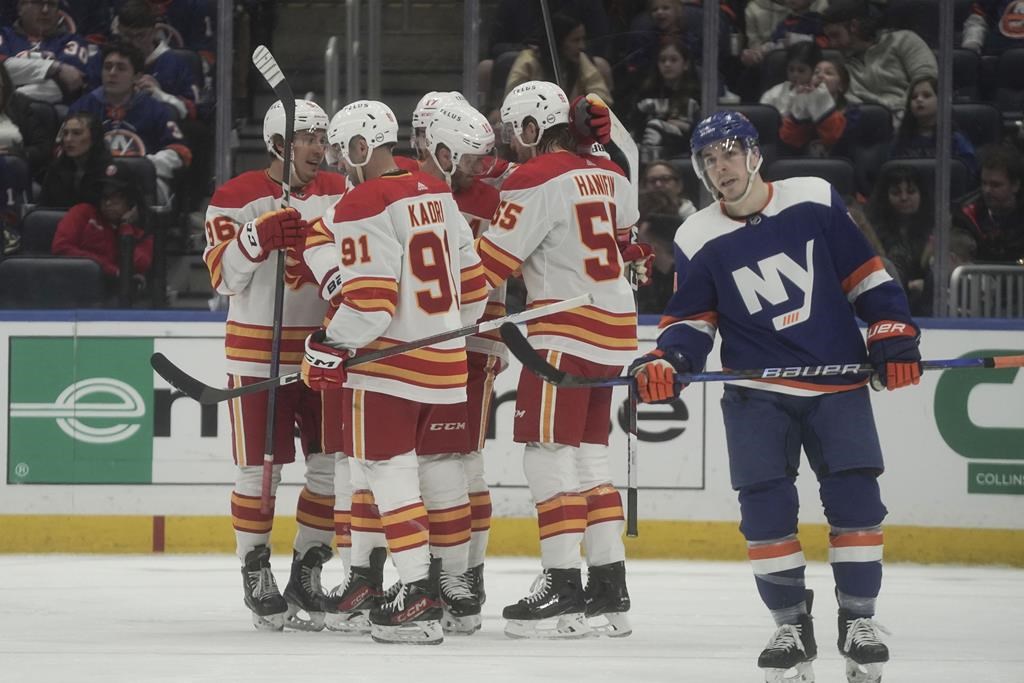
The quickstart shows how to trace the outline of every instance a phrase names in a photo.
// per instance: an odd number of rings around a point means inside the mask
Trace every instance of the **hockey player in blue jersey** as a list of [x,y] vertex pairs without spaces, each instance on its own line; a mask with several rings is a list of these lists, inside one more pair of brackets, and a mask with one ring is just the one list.
[[[643,402],[670,401],[682,388],[673,375],[703,369],[717,330],[722,336],[721,361],[725,369],[871,363],[876,369],[875,381],[891,390],[920,381],[919,333],[910,316],[906,297],[858,230],[837,192],[824,180],[804,176],[767,184],[760,176],[761,157],[756,129],[742,114],[722,110],[702,121],[692,135],[692,158],[697,174],[719,201],[690,217],[675,236],[677,290],[665,310],[656,350],[636,360],[631,368]],[[889,654],[873,618],[882,575],[882,522],[886,512],[876,480],[884,466],[864,378],[841,375],[733,382],[726,385],[722,402],[732,487],[739,493],[741,524],[758,590],[778,627],[757,661],[768,681],[813,682],[812,661],[817,654],[810,611],[812,594],[804,584],[805,560],[797,535],[798,499],[795,483],[802,448],[820,485],[820,496],[830,528],[830,556],[839,607],[839,649],[847,660],[847,678],[858,683],[877,682]],[[867,349],[855,318],[868,323]]]

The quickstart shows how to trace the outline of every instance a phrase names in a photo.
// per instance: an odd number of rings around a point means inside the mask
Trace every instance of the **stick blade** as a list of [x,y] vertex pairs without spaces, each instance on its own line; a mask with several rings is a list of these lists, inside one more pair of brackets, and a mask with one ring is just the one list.
[[270,86],[275,89],[284,80],[284,76],[276,60],[270,50],[263,45],[258,45],[255,49],[252,55],[252,61],[253,63]]
[[173,363],[163,353],[157,352],[151,355],[150,361],[152,368],[166,381],[172,386],[191,398],[202,403],[201,398],[209,387],[189,375]]

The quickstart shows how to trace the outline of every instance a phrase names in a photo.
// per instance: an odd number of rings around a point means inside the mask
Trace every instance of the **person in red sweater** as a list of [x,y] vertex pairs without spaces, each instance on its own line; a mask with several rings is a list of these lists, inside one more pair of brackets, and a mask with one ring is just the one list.
[[127,236],[132,237],[133,251],[133,279],[141,280],[151,266],[153,253],[153,238],[139,226],[139,193],[135,185],[120,168],[110,164],[105,172],[99,204],[81,203],[71,207],[59,223],[52,244],[51,250],[53,254],[88,258],[97,262],[109,280],[109,285],[114,285],[120,277],[120,260],[121,238]]

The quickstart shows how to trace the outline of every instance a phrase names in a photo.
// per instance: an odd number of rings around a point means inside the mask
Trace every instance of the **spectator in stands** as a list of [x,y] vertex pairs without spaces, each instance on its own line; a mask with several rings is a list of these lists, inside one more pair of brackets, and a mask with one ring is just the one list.
[[25,96],[15,90],[4,63],[0,62],[0,154],[15,154],[24,158],[28,165],[32,176],[37,176],[49,161],[54,137],[56,132],[48,122],[41,117],[34,117],[31,112],[32,102]]
[[755,47],[749,47],[740,54],[741,62],[747,67],[760,64],[768,53],[778,49],[786,49],[803,42],[810,42],[822,46],[827,46],[827,40],[823,34],[822,15],[814,10],[815,0],[785,0],[784,3],[788,11],[784,18],[775,26],[768,40]]
[[15,86],[21,93],[31,99],[53,103],[72,101],[82,89],[84,76],[90,59],[95,58],[95,47],[88,44],[81,36],[69,32],[59,24],[58,0],[18,0],[18,19],[13,26],[4,26],[0,31],[0,54]]
[[[101,199],[98,205],[83,203],[73,206],[59,223],[52,243],[52,253],[59,255],[88,258],[97,262],[106,276],[109,292],[115,293],[122,277],[134,281],[137,288],[144,284],[144,274],[150,269],[153,253],[153,240],[140,225],[140,212],[143,208],[137,185],[119,168],[111,164],[107,169],[102,185]],[[132,273],[121,273],[122,253],[122,242],[130,240],[132,252]]]
[[[790,45],[787,49],[787,80],[777,84],[766,91],[760,98],[760,103],[774,107],[783,118],[792,113],[797,120],[809,120],[809,113],[802,107],[797,111],[792,110],[797,94],[805,95],[812,91],[812,79],[816,65],[821,61],[821,49],[814,41],[803,41]],[[800,104],[804,104],[806,98],[799,98]]]
[[103,46],[103,84],[71,105],[69,112],[87,111],[101,118],[105,140],[112,156],[144,156],[154,164],[158,183],[158,203],[166,204],[170,195],[170,183],[176,170],[188,165],[191,160],[191,153],[177,124],[169,118],[165,107],[145,92],[136,89],[135,82],[143,67],[143,57],[136,47],[122,42],[114,42]]
[[931,188],[926,186],[917,170],[910,166],[895,165],[888,168],[879,176],[868,207],[868,217],[877,234],[885,254],[895,266],[899,274],[899,279],[907,293],[912,312],[916,315],[926,314],[932,303],[924,300],[922,296],[930,268],[931,250],[930,245],[935,224],[934,211]]
[[989,145],[981,149],[979,156],[981,171],[981,186],[980,191],[968,197],[961,205],[955,215],[955,225],[972,236],[977,244],[976,258],[980,262],[1012,264],[1024,264],[1024,196],[1022,192],[1022,180],[1024,176],[1024,161],[1016,149],[1003,145]]
[[586,30],[582,21],[569,15],[557,14],[552,17],[552,33],[558,52],[561,73],[557,79],[546,35],[538,47],[529,47],[521,51],[510,71],[505,88],[506,93],[522,83],[534,80],[544,80],[559,83],[570,100],[589,93],[598,94],[607,104],[612,105],[611,88],[584,50]]
[[45,171],[37,203],[44,207],[67,208],[81,203],[98,204],[101,192],[101,184],[106,168],[111,164],[111,156],[104,142],[102,125],[98,117],[88,112],[78,112],[68,116],[59,132],[56,156]]
[[669,211],[660,206],[650,208],[652,213],[669,213],[677,215],[680,220],[684,220],[697,211],[693,203],[684,193],[686,189],[678,170],[667,161],[657,159],[647,164],[643,172],[643,191],[648,192],[661,192],[671,203]]
[[[136,80],[136,88],[147,93],[167,107],[170,114],[175,120],[194,119],[196,115],[196,105],[199,95],[199,87],[191,64],[173,51],[157,29],[156,15],[147,0],[127,0],[117,12],[117,33],[121,39],[137,48],[145,56],[144,71]],[[90,84],[95,87],[101,84],[101,64],[97,63],[96,67],[90,75]]]
[[657,63],[637,95],[629,120],[629,125],[634,137],[640,142],[641,160],[647,160],[688,155],[691,129],[695,122],[700,120],[700,85],[692,68],[692,61],[683,42],[664,44],[659,51]]
[[[937,106],[937,79],[931,76],[924,76],[915,80],[910,87],[900,127],[893,142],[890,156],[894,158],[936,158]],[[976,178],[978,169],[974,147],[964,135],[955,129],[955,122],[952,134],[952,156],[962,161]]]
[[813,157],[838,156],[852,157],[852,150],[860,121],[860,110],[858,105],[848,99],[849,74],[840,59],[826,59],[818,62],[815,66],[809,88],[800,91],[794,96],[791,111],[783,117],[779,135],[782,142],[794,154]]
[[[770,41],[777,28],[791,12],[791,8],[786,5],[775,0],[748,0],[744,11],[745,17],[745,30],[748,50],[757,50],[761,45]],[[809,5],[809,11],[820,15],[826,9],[828,4],[827,0],[813,0]]]
[[851,78],[850,92],[864,102],[879,103],[894,112],[901,112],[911,83],[924,76],[937,76],[937,66],[934,54],[923,39],[909,30],[879,31],[876,19],[869,16],[865,0],[832,0],[823,17],[824,31],[831,47],[841,51]]
[[900,277],[899,271],[887,255],[885,249],[874,228],[867,216],[864,205],[854,195],[846,195],[843,199],[850,216],[872,248],[882,261],[886,271],[894,280],[899,281]]
[[1007,49],[1024,47],[1024,3],[1019,0],[975,0],[972,4],[970,14],[963,24],[962,39],[962,47],[978,53],[999,54]]
[[676,232],[680,227],[680,219],[674,212],[676,202],[667,191],[659,189],[644,189],[638,196],[639,219],[638,224],[638,240],[651,245],[655,255],[650,274],[651,283],[637,291],[638,312],[642,314],[661,314],[675,289],[674,237]]

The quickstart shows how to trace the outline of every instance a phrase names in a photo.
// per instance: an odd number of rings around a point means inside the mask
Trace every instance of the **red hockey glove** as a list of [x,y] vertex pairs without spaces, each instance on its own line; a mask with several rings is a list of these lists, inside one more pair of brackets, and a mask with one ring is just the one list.
[[248,222],[244,225],[237,238],[243,253],[253,262],[260,262],[266,259],[271,251],[300,246],[304,240],[308,224],[294,207],[267,212],[256,219]]
[[574,99],[570,108],[570,127],[574,132],[578,143],[587,144],[596,141],[604,145],[609,143],[611,131],[611,121],[607,104],[597,95],[590,94],[585,96],[579,96]]
[[351,354],[347,350],[334,348],[324,343],[326,331],[322,328],[307,337],[305,343],[305,351],[301,365],[301,376],[304,383],[315,391],[321,391],[341,389],[347,376],[347,372],[344,364]]
[[650,284],[655,255],[652,247],[645,243],[620,243],[620,252],[624,265],[635,275],[638,285],[645,286]]
[[629,374],[636,378],[638,394],[642,403],[664,403],[676,398],[686,385],[675,380],[676,373],[690,372],[690,363],[683,355],[676,351],[656,350],[637,359],[630,365]]
[[920,333],[913,323],[885,320],[874,323],[868,328],[867,339],[869,362],[874,366],[875,372],[871,379],[871,384],[874,389],[879,390],[884,387],[891,391],[902,387],[919,384],[921,371],[919,344]]

